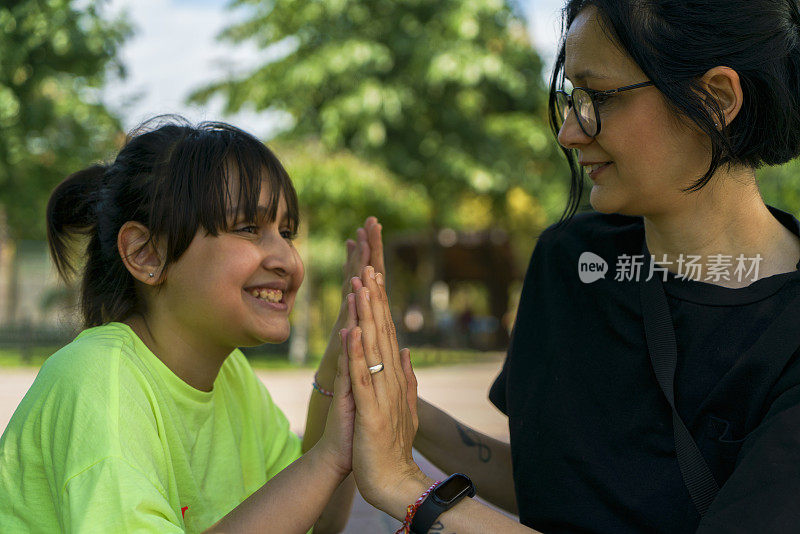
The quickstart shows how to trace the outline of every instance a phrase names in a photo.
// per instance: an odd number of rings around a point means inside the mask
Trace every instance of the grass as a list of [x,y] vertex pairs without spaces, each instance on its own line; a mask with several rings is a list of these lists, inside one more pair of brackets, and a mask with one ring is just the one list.
[[493,361],[501,361],[505,356],[505,352],[499,351],[483,351],[463,349],[447,349],[427,347],[411,347],[411,360],[414,368],[451,365],[477,363]]
[[[463,349],[446,349],[426,347],[411,348],[412,362],[415,368],[475,363],[502,360],[504,352],[487,352]],[[23,358],[23,352],[18,349],[0,349],[0,368],[9,368],[40,367],[47,358],[60,347],[33,347],[28,350],[28,359]],[[270,369],[275,370],[308,368],[313,369],[318,365],[321,355],[312,355],[305,365],[297,365],[289,361],[287,355],[280,353],[256,353],[248,354],[248,359],[253,367],[257,369]]]
[[60,347],[34,347],[29,349],[27,360],[23,355],[23,351],[16,349],[0,349],[0,368],[17,367],[40,367],[49,356],[56,351]]

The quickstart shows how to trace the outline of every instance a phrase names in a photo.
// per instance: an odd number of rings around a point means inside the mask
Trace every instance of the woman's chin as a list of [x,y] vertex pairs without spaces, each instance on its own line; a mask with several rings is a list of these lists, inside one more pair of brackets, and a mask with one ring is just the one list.
[[590,204],[595,211],[608,214],[618,212],[618,204],[613,198],[609,198],[606,191],[603,191],[603,186],[595,185],[591,188],[589,200]]

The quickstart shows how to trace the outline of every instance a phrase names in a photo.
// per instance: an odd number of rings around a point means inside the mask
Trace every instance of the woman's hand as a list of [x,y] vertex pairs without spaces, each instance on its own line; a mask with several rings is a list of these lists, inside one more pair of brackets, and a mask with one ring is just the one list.
[[[362,271],[360,279],[353,279],[358,324],[347,333],[344,340],[348,358],[352,392],[356,407],[353,442],[353,469],[357,485],[364,498],[372,505],[395,514],[397,492],[401,487],[417,487],[427,479],[412,459],[412,445],[418,425],[416,410],[416,379],[411,367],[409,350],[399,351],[394,324],[391,317],[382,274],[367,266]],[[383,363],[383,370],[371,374],[368,368]]]

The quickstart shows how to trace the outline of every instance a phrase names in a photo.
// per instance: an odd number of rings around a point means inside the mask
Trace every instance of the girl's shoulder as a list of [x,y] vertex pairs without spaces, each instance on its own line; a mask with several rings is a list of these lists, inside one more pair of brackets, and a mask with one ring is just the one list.
[[47,359],[43,365],[37,378],[48,378],[77,383],[91,380],[99,374],[104,375],[116,368],[129,362],[138,350],[128,326],[121,323],[108,323],[101,326],[94,327],[83,330],[69,343],[60,349]]
[[146,347],[127,326],[121,323],[108,323],[103,325],[83,330],[69,343],[49,357],[42,366],[25,399],[34,406],[38,404],[58,403],[63,409],[86,410],[93,412],[103,412],[109,407],[122,403],[127,406],[136,405],[144,409],[154,402],[157,387],[153,362],[149,361]]
[[238,398],[237,402],[242,403],[252,408],[258,407],[272,409],[274,404],[271,395],[264,384],[255,372],[245,354],[238,347],[228,356],[222,366],[214,387],[227,392],[228,396]]
[[153,419],[146,375],[135,364],[135,348],[129,334],[118,324],[111,323],[83,331],[72,341],[47,359],[11,419],[7,431],[17,436],[54,436],[47,447],[54,447],[56,442],[66,447],[70,437],[83,433],[92,436],[90,449],[107,451],[112,449],[113,436],[127,430],[133,420],[149,422]]

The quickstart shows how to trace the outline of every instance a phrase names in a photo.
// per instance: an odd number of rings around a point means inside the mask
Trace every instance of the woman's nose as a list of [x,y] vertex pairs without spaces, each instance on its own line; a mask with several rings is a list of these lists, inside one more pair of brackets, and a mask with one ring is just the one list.
[[570,109],[565,120],[560,129],[558,135],[558,141],[561,146],[568,149],[574,149],[592,142],[593,138],[586,135],[581,128],[578,122],[574,109]]

